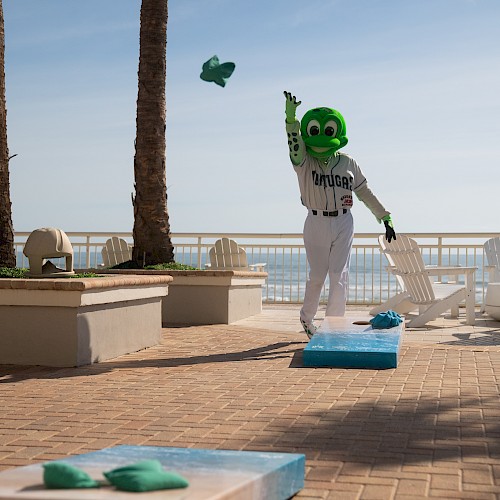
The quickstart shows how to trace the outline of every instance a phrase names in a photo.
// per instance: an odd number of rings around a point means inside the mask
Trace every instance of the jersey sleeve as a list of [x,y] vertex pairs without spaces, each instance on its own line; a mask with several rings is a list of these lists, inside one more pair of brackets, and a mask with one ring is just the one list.
[[303,163],[305,156],[306,151],[305,144],[300,134],[300,123],[297,119],[292,123],[286,122],[286,129],[288,140],[289,152],[290,160],[294,166],[298,166]]
[[354,161],[354,180],[353,184],[354,186],[353,190],[359,200],[362,201],[373,214],[380,224],[382,218],[391,214],[384,207],[368,186],[367,181],[358,164]]

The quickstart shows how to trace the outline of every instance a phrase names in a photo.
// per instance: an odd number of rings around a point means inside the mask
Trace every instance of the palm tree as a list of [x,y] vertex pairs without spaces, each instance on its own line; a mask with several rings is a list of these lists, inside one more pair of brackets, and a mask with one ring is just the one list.
[[142,0],[140,19],[140,52],[138,78],[138,89],[134,167],[135,179],[135,194],[132,198],[134,209],[134,223],[133,232],[134,244],[132,260],[141,266],[152,264],[173,262],[174,258],[173,246],[171,242],[169,220],[167,208],[166,175],[166,142],[165,138],[166,114],[165,86],[166,82],[166,37],[168,13],[168,0]]
[[14,247],[14,236],[11,207],[10,192],[9,169],[9,156],[7,138],[6,105],[5,92],[5,75],[4,64],[5,44],[4,21],[2,0],[0,0],[0,267],[16,267],[16,261]]

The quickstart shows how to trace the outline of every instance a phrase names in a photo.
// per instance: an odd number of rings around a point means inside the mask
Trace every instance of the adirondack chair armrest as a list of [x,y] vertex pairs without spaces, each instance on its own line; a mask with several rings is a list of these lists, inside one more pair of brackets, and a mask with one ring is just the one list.
[[390,266],[388,266],[387,270],[392,274],[398,276],[404,276],[408,274],[398,270],[394,267]]
[[[386,266],[385,268],[388,273],[396,275],[401,275],[406,273],[396,272],[396,267],[394,266]],[[426,266],[426,270],[428,268],[433,268],[436,266]]]
[[454,275],[452,276],[461,275],[469,275],[475,273],[478,267],[472,266],[436,266],[434,267],[426,267],[426,272],[429,276],[444,275]]

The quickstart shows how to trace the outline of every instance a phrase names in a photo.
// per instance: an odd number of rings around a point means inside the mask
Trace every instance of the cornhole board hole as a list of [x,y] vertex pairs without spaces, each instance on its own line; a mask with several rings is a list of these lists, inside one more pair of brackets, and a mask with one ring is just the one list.
[[235,451],[122,445],[86,454],[68,457],[61,460],[85,471],[96,480],[104,480],[102,472],[147,459],[155,459],[160,461],[166,470],[174,471],[186,478],[190,484],[187,488],[146,492],[138,494],[116,490],[111,486],[106,486],[96,489],[80,489],[50,490],[44,488],[42,463],[21,467],[0,472],[0,499],[91,500],[140,498],[142,500],[160,499],[165,500],[198,500],[232,499],[239,500],[287,500],[304,487],[305,456],[301,454]]
[[404,322],[396,327],[388,329],[372,329],[371,325],[365,325],[352,324],[356,320],[368,322],[371,318],[370,316],[361,318],[331,317],[327,316],[318,330],[307,345],[303,353],[303,365],[309,367],[327,367],[384,369],[397,367],[402,334],[404,330]]

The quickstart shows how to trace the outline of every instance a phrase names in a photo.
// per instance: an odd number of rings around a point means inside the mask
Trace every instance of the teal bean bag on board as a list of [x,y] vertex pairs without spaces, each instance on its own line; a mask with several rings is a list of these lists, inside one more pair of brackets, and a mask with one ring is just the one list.
[[158,490],[169,489],[186,488],[189,484],[187,480],[178,474],[174,472],[165,471],[159,461],[155,460],[146,460],[122,467],[103,473],[108,481],[119,490],[133,492],[144,492]]
[[373,329],[386,329],[395,327],[402,323],[402,319],[400,315],[394,311],[390,310],[389,311],[380,313],[378,314],[370,320]]

